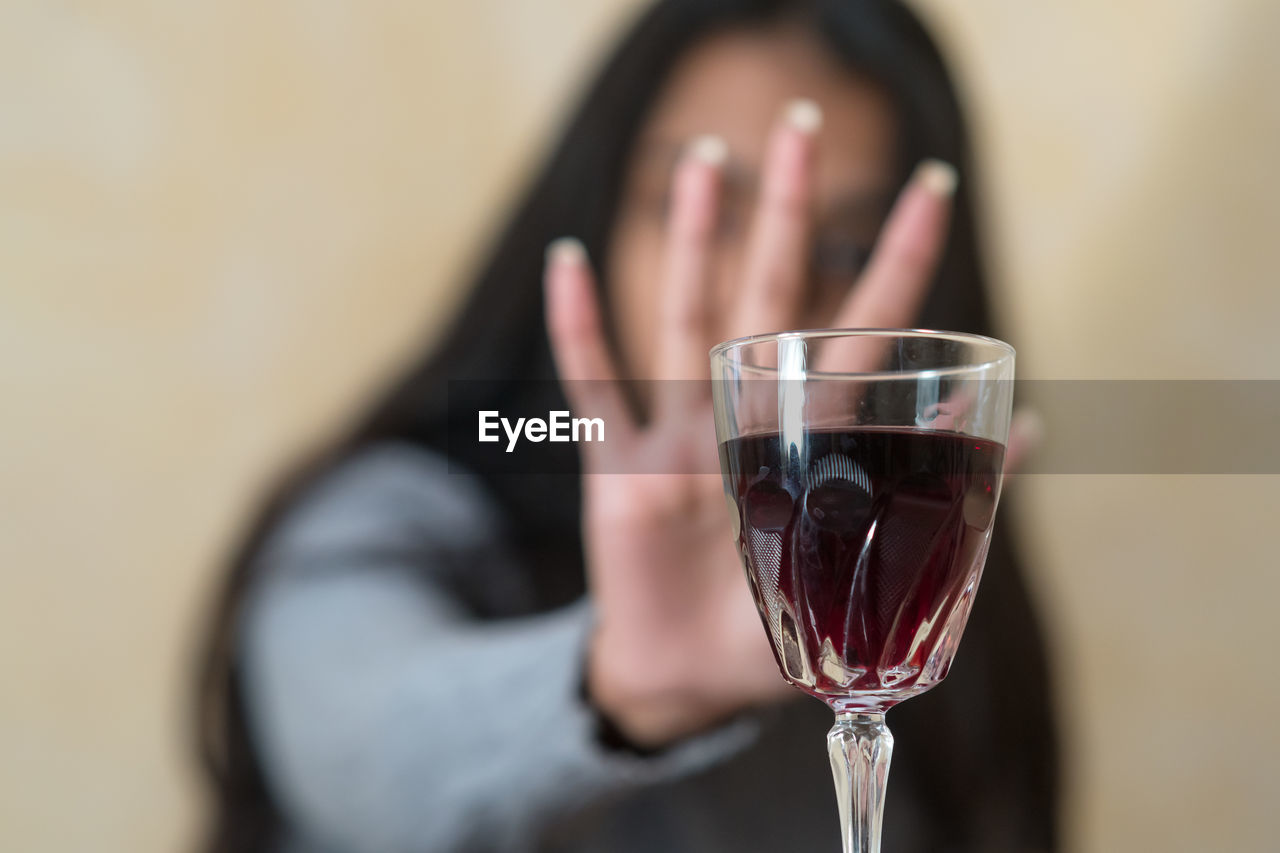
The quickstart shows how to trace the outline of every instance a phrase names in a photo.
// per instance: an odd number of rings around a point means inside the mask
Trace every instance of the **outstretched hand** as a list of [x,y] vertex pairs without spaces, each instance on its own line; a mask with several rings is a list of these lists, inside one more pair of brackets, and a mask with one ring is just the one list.
[[[621,372],[606,340],[594,276],[588,259],[577,241],[561,240],[548,251],[546,319],[558,370],[572,407],[604,419],[610,431],[608,444],[584,444],[584,539],[589,585],[598,620],[588,653],[587,687],[595,704],[632,742],[653,748],[688,735],[744,709],[780,699],[791,690],[780,678],[740,565],[718,476],[685,472],[716,470],[711,402],[688,382],[658,382],[643,425],[633,418],[619,383]],[[689,145],[674,172],[663,269],[659,356],[654,376],[628,378],[687,380],[707,377],[707,350],[720,339],[791,329],[800,321],[807,280],[819,111],[811,101],[791,103],[768,139],[761,190],[750,231],[743,277],[730,305],[715,304],[711,281],[726,148],[720,139],[705,136]],[[867,266],[826,326],[835,328],[911,326],[926,294],[945,242],[956,176],[951,166],[931,160],[920,166],[893,206]],[[669,470],[659,472],[651,460],[664,460]]]

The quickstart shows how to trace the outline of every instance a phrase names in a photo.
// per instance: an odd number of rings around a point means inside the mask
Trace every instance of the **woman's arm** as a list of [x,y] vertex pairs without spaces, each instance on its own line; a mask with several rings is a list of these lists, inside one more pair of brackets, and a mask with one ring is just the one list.
[[361,850],[471,850],[507,847],[555,819],[644,782],[673,778],[729,755],[752,737],[752,725],[742,722],[680,744],[652,759],[611,750],[597,738],[597,716],[581,696],[583,661],[593,615],[585,602],[555,612],[505,620],[478,620],[452,590],[461,582],[519,595],[519,574],[497,546],[496,515],[472,478],[448,473],[444,461],[408,447],[390,446],[367,452],[330,477],[287,521],[267,549],[241,625],[241,653],[250,722],[273,792],[293,824],[321,842]]

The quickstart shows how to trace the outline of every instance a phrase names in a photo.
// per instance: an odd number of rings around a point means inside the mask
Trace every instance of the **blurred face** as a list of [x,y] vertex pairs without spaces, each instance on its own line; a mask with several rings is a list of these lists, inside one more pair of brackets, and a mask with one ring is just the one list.
[[843,69],[813,37],[797,26],[732,31],[712,37],[688,53],[677,66],[640,137],[630,168],[606,267],[621,357],[630,376],[652,377],[658,337],[667,202],[672,169],[684,146],[693,138],[708,133],[722,137],[729,147],[712,286],[717,309],[712,316],[725,316],[734,300],[747,242],[768,132],[787,103],[798,96],[813,99],[823,108],[825,122],[818,142],[819,162],[813,225],[814,244],[805,297],[804,327],[825,325],[857,276],[892,200],[894,120],[888,100],[875,86]]

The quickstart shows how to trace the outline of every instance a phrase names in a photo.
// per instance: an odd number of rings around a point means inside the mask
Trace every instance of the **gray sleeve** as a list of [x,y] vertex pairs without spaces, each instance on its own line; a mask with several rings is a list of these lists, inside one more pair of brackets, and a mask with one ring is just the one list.
[[610,750],[597,741],[595,716],[580,696],[581,662],[592,617],[586,600],[556,612],[499,620],[479,620],[452,591],[449,572],[486,569],[497,588],[505,585],[492,541],[496,515],[473,478],[447,473],[445,462],[410,447],[390,446],[367,452],[332,475],[286,520],[266,548],[239,627],[250,726],[272,788],[293,823],[321,843],[365,851],[441,851],[523,849],[543,825],[636,786],[678,778],[733,754],[756,736],[756,723],[743,719],[647,759]]

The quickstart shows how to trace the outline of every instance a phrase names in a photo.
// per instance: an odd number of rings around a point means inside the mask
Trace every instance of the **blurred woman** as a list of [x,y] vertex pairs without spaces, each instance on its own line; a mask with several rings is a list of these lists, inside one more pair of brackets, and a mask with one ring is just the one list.
[[[738,564],[721,495],[693,487],[693,477],[600,476],[566,444],[554,475],[504,474],[486,469],[467,445],[447,442],[446,382],[483,378],[490,409],[552,411],[569,405],[547,380],[705,377],[707,348],[721,338],[800,327],[913,326],[992,332],[969,186],[969,155],[958,101],[936,47],[906,8],[888,0],[667,0],[650,9],[620,43],[491,252],[444,344],[422,357],[347,438],[298,470],[270,501],[236,557],[213,623],[199,691],[202,755],[218,801],[208,850],[371,851],[782,851],[839,849],[838,827],[822,740],[831,714],[782,683]],[[893,710],[897,741],[884,830],[894,851],[1016,851],[1054,849],[1056,757],[1044,646],[1001,525],[961,652],[944,687]],[[659,398],[633,401],[638,430],[663,446],[704,439],[712,425]]]

